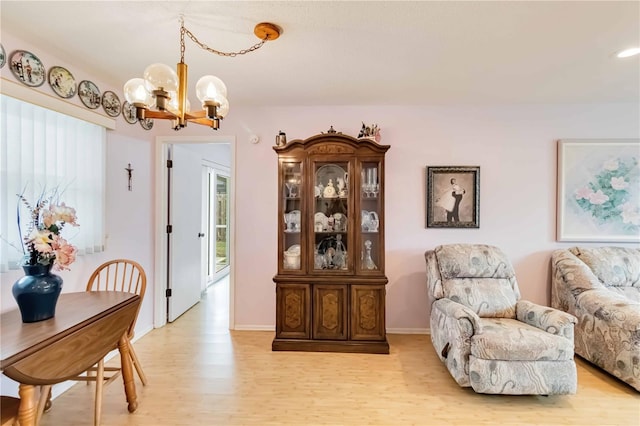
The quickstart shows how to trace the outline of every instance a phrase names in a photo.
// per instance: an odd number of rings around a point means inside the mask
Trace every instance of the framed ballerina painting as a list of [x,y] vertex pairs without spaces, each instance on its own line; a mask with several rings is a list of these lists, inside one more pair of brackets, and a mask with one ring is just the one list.
[[479,228],[479,195],[480,189],[479,178],[480,168],[476,166],[427,166],[426,175],[426,185],[427,189],[426,200],[426,227],[431,228]]

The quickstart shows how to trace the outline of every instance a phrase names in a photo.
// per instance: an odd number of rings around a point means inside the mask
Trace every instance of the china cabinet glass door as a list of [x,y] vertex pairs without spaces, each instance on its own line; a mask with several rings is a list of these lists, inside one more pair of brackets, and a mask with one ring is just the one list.
[[282,169],[283,177],[282,193],[283,217],[283,237],[281,240],[284,244],[283,251],[283,269],[301,271],[301,234],[302,230],[301,211],[302,208],[301,201],[303,187],[302,182],[302,166],[300,162],[285,162]]
[[349,163],[345,161],[339,162],[315,162],[313,166],[314,204],[312,213],[314,250],[313,271],[348,271],[352,269],[352,262],[348,253],[350,249],[349,231],[350,202],[351,198],[349,183]]
[[360,163],[360,171],[358,192],[361,210],[359,219],[360,233],[361,237],[360,240],[358,269],[363,272],[370,271],[378,271],[382,263],[381,240],[380,235],[382,210],[380,179],[380,166],[378,162],[365,162]]

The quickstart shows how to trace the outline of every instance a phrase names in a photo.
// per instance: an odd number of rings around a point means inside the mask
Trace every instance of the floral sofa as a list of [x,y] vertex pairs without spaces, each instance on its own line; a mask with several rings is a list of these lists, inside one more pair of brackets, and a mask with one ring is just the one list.
[[586,248],[575,247],[568,249],[556,250],[552,255],[552,306],[574,315],[579,319],[575,331],[575,350],[577,354],[605,370],[640,391],[640,249],[612,247]]
[[522,300],[511,263],[500,249],[493,246],[473,244],[453,244],[439,246],[425,253],[428,291],[431,305],[430,329],[433,346],[440,359],[460,386],[471,387],[478,393],[497,394],[574,394],[577,387],[577,376],[574,355],[573,329],[577,318],[564,312]]

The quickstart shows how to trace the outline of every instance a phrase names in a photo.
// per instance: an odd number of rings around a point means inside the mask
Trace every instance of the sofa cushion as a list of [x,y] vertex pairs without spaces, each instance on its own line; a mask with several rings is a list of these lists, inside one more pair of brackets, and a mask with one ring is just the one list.
[[608,290],[616,294],[618,294],[637,304],[640,304],[640,287],[609,287]]
[[481,318],[482,332],[471,337],[471,354],[478,358],[488,360],[531,361],[546,360],[550,361],[571,360],[574,354],[573,341],[557,335],[551,334],[537,328],[513,319],[498,318],[494,319],[488,318]]
[[471,309],[481,317],[496,318],[515,318],[516,312],[515,306],[518,298],[512,287],[512,282],[508,279],[503,278],[499,279],[493,278],[459,278],[455,279],[448,279],[443,281],[444,297],[450,299]]
[[640,288],[640,249],[636,249],[617,247],[600,247],[592,248],[574,247],[569,250],[589,267],[597,278],[606,286],[615,287],[636,287]]
[[453,278],[510,278],[516,276],[510,262],[503,252],[497,247],[487,245],[471,244],[450,244],[436,247],[435,252],[438,262],[439,269],[443,280]]

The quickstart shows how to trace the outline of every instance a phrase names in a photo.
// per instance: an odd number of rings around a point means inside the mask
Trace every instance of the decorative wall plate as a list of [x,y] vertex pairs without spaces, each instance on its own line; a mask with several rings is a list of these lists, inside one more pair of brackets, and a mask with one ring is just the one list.
[[146,118],[144,119],[139,121],[142,127],[146,130],[150,130],[153,126],[154,122],[152,119]]
[[118,97],[114,92],[110,91],[104,91],[102,98],[102,104],[103,108],[108,115],[112,117],[116,117],[120,114],[121,110],[121,105],[120,101]]
[[97,109],[101,104],[101,97],[100,92],[97,86],[93,82],[86,80],[84,80],[79,83],[78,88],[78,94],[83,104],[88,108],[93,109]]
[[75,79],[69,70],[60,66],[54,66],[49,69],[48,78],[49,84],[54,92],[59,96],[63,98],[71,98],[76,94],[77,86]]
[[44,65],[42,63],[37,57],[28,51],[20,50],[15,50],[10,57],[10,67],[12,72],[16,78],[27,86],[36,87],[41,86],[44,82],[46,77]]
[[125,120],[126,121],[131,124],[135,124],[138,121],[136,115],[136,107],[131,104],[127,101],[124,101],[124,102],[122,106],[122,114]]
[[6,61],[6,53],[2,44],[0,44],[0,68],[1,68],[5,65]]

